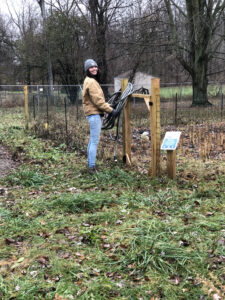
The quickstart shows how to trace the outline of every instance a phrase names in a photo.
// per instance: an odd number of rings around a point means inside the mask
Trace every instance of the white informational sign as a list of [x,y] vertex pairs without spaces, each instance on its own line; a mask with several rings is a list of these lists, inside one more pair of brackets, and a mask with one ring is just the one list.
[[161,146],[161,150],[174,150],[176,149],[179,142],[180,137],[181,133],[180,131],[169,131],[171,132],[166,132],[166,133]]

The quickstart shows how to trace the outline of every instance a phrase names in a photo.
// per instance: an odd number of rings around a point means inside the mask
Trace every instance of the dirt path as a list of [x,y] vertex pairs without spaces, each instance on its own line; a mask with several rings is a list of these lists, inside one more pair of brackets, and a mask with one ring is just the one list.
[[7,175],[12,169],[16,168],[17,164],[14,160],[13,162],[12,156],[8,150],[4,147],[1,144],[0,147],[0,177],[3,177]]

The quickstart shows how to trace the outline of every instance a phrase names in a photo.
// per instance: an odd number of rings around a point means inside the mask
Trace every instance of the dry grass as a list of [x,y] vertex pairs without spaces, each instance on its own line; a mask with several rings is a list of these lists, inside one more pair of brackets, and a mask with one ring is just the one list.
[[[215,122],[211,121],[200,124],[193,123],[190,125],[180,124],[182,125],[165,125],[161,127],[161,140],[163,139],[165,132],[173,130],[182,132],[181,138],[177,152],[179,163],[179,158],[188,157],[205,161],[213,159],[224,160],[225,156],[225,122]],[[65,144],[65,146],[85,154],[89,136],[89,130],[88,123],[85,118],[81,109],[77,112],[76,107],[71,106],[66,115],[61,109],[48,112],[48,116],[44,113],[38,114],[35,120],[30,126],[35,132],[39,136],[52,139],[58,145]],[[131,122],[132,126],[132,139],[131,143],[132,159],[132,164],[142,173],[147,173],[151,163],[151,139],[149,113],[146,108],[144,103],[136,103],[132,108]],[[116,129],[109,131],[103,131],[101,137],[98,154],[100,159],[107,160],[112,159],[115,145],[114,140],[116,133]],[[118,159],[122,157],[122,133],[120,128],[120,136],[117,144],[116,151]],[[166,153],[162,151],[162,173],[166,173]],[[149,140],[142,141],[141,134],[145,131],[149,132]],[[193,109],[197,115],[199,109]],[[46,122],[48,125],[46,128]]]
[[3,96],[0,100],[0,103],[2,108],[8,108],[19,107],[23,107],[24,105],[24,95],[22,94],[11,93],[11,94],[8,93],[4,98]]

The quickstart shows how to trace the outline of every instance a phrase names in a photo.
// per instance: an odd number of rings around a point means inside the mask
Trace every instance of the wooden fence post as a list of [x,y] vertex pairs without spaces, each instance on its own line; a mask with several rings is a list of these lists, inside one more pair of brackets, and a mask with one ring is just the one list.
[[152,78],[151,81],[151,99],[149,105],[150,103],[150,123],[151,139],[152,159],[151,166],[148,173],[153,176],[158,176],[160,173],[160,79],[158,78]]
[[28,129],[29,121],[29,113],[28,98],[28,87],[26,84],[24,87],[24,97],[25,103],[24,101],[25,109],[25,118],[26,126],[25,124],[26,129]]
[[[131,165],[131,123],[130,119],[131,113],[131,104],[130,97],[129,97],[124,107],[123,114],[123,121],[122,125],[123,135],[123,161],[126,162],[127,165]],[[121,82],[121,90],[122,94],[123,92],[126,88],[128,84],[128,79],[122,79]]]

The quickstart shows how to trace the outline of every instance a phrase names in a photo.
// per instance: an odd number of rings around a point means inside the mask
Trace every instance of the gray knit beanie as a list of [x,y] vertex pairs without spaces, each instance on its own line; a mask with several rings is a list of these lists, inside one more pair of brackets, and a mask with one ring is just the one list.
[[84,68],[85,72],[91,67],[95,67],[94,66],[98,67],[97,63],[92,59],[87,59],[84,64]]

